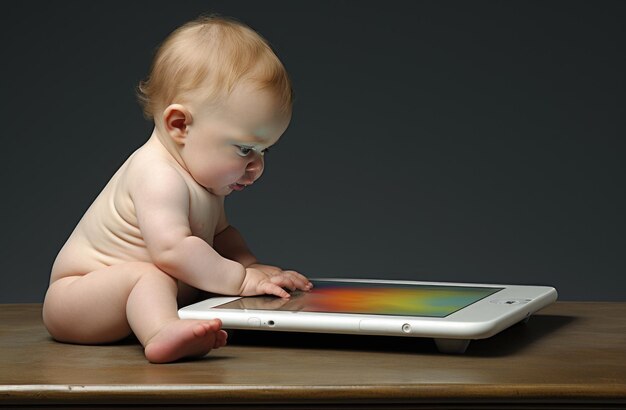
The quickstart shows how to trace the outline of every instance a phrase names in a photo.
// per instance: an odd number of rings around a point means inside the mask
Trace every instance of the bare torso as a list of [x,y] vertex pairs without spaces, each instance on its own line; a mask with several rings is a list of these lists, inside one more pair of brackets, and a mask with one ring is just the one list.
[[147,173],[152,174],[157,167],[170,167],[175,169],[183,176],[189,191],[189,221],[192,234],[201,238],[212,245],[215,234],[226,227],[218,226],[223,209],[223,198],[210,193],[196,182],[169,154],[154,135],[148,142],[133,153],[114,175],[84,215],[57,256],[51,273],[51,282],[67,276],[83,275],[108,266],[134,261],[153,262],[138,224],[132,197],[131,182]]

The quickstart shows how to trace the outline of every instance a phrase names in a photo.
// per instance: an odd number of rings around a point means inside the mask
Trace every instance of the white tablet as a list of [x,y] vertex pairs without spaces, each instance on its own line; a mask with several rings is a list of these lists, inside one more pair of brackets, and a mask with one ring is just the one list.
[[222,319],[224,329],[250,329],[284,331],[426,337],[434,338],[439,350],[446,353],[463,353],[471,340],[488,338],[514,324],[528,319],[533,313],[557,300],[557,292],[553,287],[509,285],[349,279],[313,279],[314,288],[309,292],[293,292],[289,300],[272,296],[236,297],[216,297],[179,309],[179,316],[184,319]]

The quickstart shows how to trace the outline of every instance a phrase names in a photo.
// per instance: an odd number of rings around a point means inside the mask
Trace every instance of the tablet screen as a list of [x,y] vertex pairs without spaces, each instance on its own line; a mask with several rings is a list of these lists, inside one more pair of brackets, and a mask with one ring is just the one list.
[[445,317],[503,289],[502,288],[453,286],[419,285],[376,283],[323,281],[318,280],[313,282],[315,287],[309,292],[294,292],[289,300],[268,295],[262,296],[246,297],[215,307],[226,309],[273,310],[335,313],[436,317]]

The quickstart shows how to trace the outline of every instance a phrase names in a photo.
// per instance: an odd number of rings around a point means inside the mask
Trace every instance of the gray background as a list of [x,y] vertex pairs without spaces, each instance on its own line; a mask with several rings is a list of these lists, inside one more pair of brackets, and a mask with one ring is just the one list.
[[292,75],[297,97],[292,124],[278,145],[268,155],[265,176],[256,186],[227,198],[231,222],[243,232],[252,249],[264,261],[299,270],[308,275],[554,285],[563,300],[626,300],[624,155],[625,117],[625,1],[492,1],[343,2],[215,1],[60,1],[40,2],[24,1],[4,4],[1,18],[2,219],[0,303],[42,301],[52,260],[81,216],[123,160],[148,138],[151,128],[135,101],[134,86],[146,75],[154,48],[177,26],[209,10],[241,19],[268,38]]

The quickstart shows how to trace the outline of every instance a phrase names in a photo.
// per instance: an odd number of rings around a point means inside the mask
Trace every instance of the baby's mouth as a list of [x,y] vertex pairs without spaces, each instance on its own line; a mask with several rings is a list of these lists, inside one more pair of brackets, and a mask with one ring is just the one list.
[[244,184],[235,183],[230,185],[229,184],[229,188],[235,191],[240,191],[244,189],[244,188],[248,186]]

